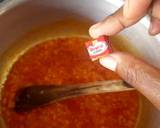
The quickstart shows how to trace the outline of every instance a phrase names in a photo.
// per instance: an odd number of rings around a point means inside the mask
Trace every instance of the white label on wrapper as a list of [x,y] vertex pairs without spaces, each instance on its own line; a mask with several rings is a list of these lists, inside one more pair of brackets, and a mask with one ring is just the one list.
[[105,42],[97,42],[92,45],[88,47],[88,50],[89,54],[93,56],[101,54],[105,51],[107,50],[108,46],[108,44],[107,46]]

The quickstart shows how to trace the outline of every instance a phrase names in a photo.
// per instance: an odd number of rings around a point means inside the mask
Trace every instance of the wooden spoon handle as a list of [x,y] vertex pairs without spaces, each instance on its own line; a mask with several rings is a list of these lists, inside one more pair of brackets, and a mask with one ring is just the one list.
[[33,86],[23,89],[17,96],[16,101],[16,105],[15,109],[19,111],[22,110],[28,110],[38,106],[63,100],[75,97],[84,95],[97,94],[111,92],[130,91],[135,89],[133,88],[121,80],[113,80],[111,81],[104,81],[94,82],[85,84],[62,86],[64,85],[58,86],[54,85],[50,86]]

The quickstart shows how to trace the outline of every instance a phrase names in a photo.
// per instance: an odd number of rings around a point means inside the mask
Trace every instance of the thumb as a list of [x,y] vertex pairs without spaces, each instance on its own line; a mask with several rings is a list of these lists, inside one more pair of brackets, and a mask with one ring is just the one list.
[[125,53],[120,53],[114,53],[109,56],[105,57],[100,59],[100,64],[109,69],[118,73],[122,79],[123,79],[128,83],[134,87],[146,97],[159,109],[160,109],[160,70],[154,67],[135,57]]

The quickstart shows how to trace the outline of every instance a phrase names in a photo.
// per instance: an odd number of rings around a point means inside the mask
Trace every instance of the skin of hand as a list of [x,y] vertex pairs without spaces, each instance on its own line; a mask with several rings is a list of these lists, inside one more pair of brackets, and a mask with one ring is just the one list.
[[136,23],[137,22],[148,13],[149,13],[151,18],[150,23],[149,34],[151,35],[155,35],[159,33],[160,33],[160,0],[126,0],[123,6],[119,9],[113,14],[109,16],[102,21],[92,26],[89,31],[90,35],[95,38],[99,36],[100,35],[108,35],[108,36],[116,34],[125,28],[126,28]]
[[[118,73],[121,77],[123,79],[128,83],[134,87],[147,98],[160,110],[160,69],[154,67],[146,63],[142,60],[126,53],[120,52],[115,52],[117,53],[113,53],[108,56],[101,58],[99,61],[101,65],[109,69]],[[137,22],[149,12],[150,12],[151,16],[151,21],[149,30],[149,34],[154,35],[160,33],[160,0],[126,0],[123,6],[114,13],[102,21],[92,26],[89,31],[90,35],[94,38],[96,38],[100,36],[101,35],[112,35],[116,34],[127,27],[131,26]]]

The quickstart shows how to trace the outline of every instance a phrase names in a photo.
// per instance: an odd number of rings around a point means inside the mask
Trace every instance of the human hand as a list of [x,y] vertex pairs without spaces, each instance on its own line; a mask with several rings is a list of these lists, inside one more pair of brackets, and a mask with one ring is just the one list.
[[95,38],[101,35],[112,35],[116,34],[125,28],[126,28],[136,23],[148,13],[149,13],[151,18],[150,19],[151,23],[150,21],[149,34],[151,35],[155,35],[159,33],[160,33],[160,0],[126,0],[124,5],[113,14],[107,17],[107,18],[100,22],[92,26],[89,31],[90,35]]
[[100,59],[100,64],[109,69],[116,72],[120,75],[121,78],[134,87],[146,97],[160,110],[160,70],[154,67],[135,57],[126,53],[118,52],[117,53],[113,53],[106,57]]
[[[116,52],[118,53],[113,53],[108,56],[104,57],[100,59],[100,64],[109,69],[116,72],[127,82],[134,87],[146,97],[160,110],[160,69],[158,69],[133,56],[126,53]],[[101,35],[113,35],[119,32],[125,28],[130,26],[134,24],[140,20],[150,9],[151,11],[151,22],[149,30],[150,35],[155,35],[159,33],[160,33],[160,0],[126,0],[126,1],[123,7],[122,7],[117,11],[113,14],[97,24],[91,27],[89,31],[91,36],[95,38]]]

